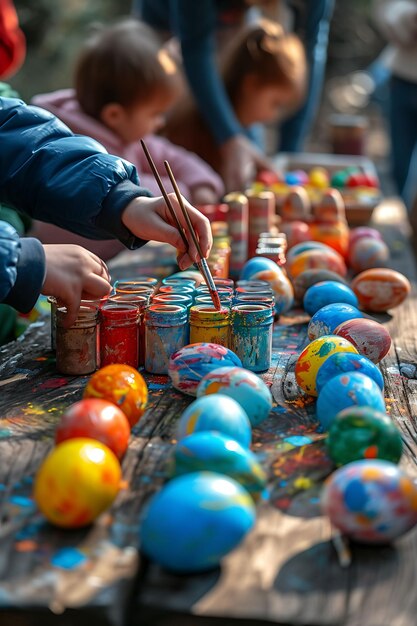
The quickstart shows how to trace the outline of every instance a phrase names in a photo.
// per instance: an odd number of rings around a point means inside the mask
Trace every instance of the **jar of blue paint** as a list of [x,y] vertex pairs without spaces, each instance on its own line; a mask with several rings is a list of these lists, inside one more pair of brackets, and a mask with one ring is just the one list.
[[241,359],[243,367],[254,372],[259,372],[267,370],[271,366],[272,345],[273,311],[270,306],[259,304],[240,304],[232,307],[231,340],[231,348],[238,356]]
[[168,374],[168,365],[170,356],[181,348],[187,344],[188,323],[187,318],[188,313],[186,306],[175,304],[166,305],[158,303],[150,305],[146,310],[145,315],[145,370],[154,374]]

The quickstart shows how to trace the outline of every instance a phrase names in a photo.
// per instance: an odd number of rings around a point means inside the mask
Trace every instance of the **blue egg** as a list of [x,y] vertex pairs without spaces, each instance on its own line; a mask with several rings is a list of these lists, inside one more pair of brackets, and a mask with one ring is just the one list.
[[348,286],[336,281],[323,281],[315,284],[308,288],[303,299],[303,306],[307,313],[313,315],[324,306],[336,303],[345,303],[353,306],[357,308],[359,303],[355,293]]
[[251,495],[256,500],[266,487],[266,476],[255,455],[248,449],[243,447],[235,440],[216,432],[208,431],[202,431],[190,435],[181,440],[174,446],[171,464],[171,473],[175,476],[198,471],[214,471],[229,476],[241,484]]
[[195,572],[202,571],[218,566],[222,558],[237,546],[255,523],[256,511],[253,501],[248,492],[236,481],[221,474],[210,472],[198,472],[180,476],[171,480],[162,490],[154,495],[146,512],[140,529],[141,548],[146,555],[167,569],[177,572]]
[[254,275],[261,271],[270,270],[275,271],[278,266],[273,260],[266,257],[258,256],[250,259],[246,262],[241,271],[240,280],[247,280],[251,279]]
[[251,425],[247,414],[243,408],[237,401],[232,398],[222,394],[218,393],[200,397],[189,405],[182,414],[178,423],[177,436],[179,440],[195,432],[206,431],[214,431],[222,433],[236,440],[243,446],[247,448],[250,446],[251,438]]
[[330,355],[326,361],[319,368],[316,378],[316,387],[319,393],[324,385],[332,378],[340,374],[348,372],[358,372],[366,375],[373,379],[382,391],[384,388],[384,382],[382,374],[379,368],[371,361],[366,357],[360,354],[341,352]]
[[381,390],[375,381],[365,374],[353,372],[348,372],[338,375],[330,379],[322,388],[319,394],[316,407],[317,417],[324,430],[327,430],[337,414],[342,410],[348,407],[355,406],[366,406],[385,413],[386,410],[383,396]]
[[308,325],[308,337],[313,340],[324,335],[331,335],[339,324],[351,319],[362,318],[363,316],[362,312],[354,306],[350,304],[340,303],[333,303],[324,306],[314,313]]

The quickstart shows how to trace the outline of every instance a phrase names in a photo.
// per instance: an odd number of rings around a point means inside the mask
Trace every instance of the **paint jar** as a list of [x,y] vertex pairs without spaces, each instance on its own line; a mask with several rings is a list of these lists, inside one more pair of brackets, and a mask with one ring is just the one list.
[[238,280],[236,283],[236,288],[239,287],[262,287],[264,288],[269,286],[269,285],[268,281],[263,280],[259,280],[253,279],[255,280]]
[[227,219],[229,234],[231,241],[230,274],[233,278],[239,276],[243,266],[248,258],[248,200],[244,194],[237,192],[233,192],[226,195],[224,199],[229,208]]
[[180,305],[170,305],[152,304],[146,309],[145,316],[145,370],[153,374],[168,374],[168,367],[170,355],[182,348],[186,344],[187,330],[187,307]]
[[203,304],[191,307],[190,312],[190,343],[197,343],[202,342],[213,343],[229,347],[230,322],[229,309],[225,307],[217,311],[213,305],[209,306]]
[[260,295],[255,292],[253,293],[243,294],[235,297],[234,302],[234,306],[244,304],[259,304],[267,306],[274,309],[275,302],[275,298],[273,294],[269,295]]
[[[207,306],[212,306],[213,302],[211,296],[205,293],[201,293],[196,296],[195,301],[195,305],[201,305],[203,304]],[[220,303],[223,307],[230,308],[232,304],[232,297],[228,294],[219,294]]]
[[164,284],[158,289],[158,294],[188,294],[194,297],[194,293],[195,291],[194,287],[189,286],[180,284],[167,284],[169,285]]
[[187,319],[186,332],[185,345],[189,344],[189,314],[190,310],[194,303],[192,296],[189,294],[178,294],[174,293],[170,294],[156,294],[152,300],[152,304],[171,305],[181,305],[186,307],[187,311]]
[[122,295],[136,294],[139,295],[152,295],[154,292],[154,287],[151,285],[146,285],[138,283],[139,282],[116,281],[114,285],[114,290],[115,294]]
[[235,291],[234,300],[238,299],[240,296],[250,294],[248,295],[266,296],[270,296],[274,294],[272,290],[269,286],[264,288],[258,287],[238,287]]
[[212,279],[217,288],[230,288],[233,292],[234,288],[234,280],[230,278],[222,278],[216,277]]
[[132,303],[137,306],[139,311],[138,330],[138,367],[143,366],[144,365],[145,351],[145,330],[144,315],[146,307],[149,305],[150,298],[149,294],[144,295],[132,293],[130,294],[116,294],[109,297],[109,301],[121,303]]
[[258,239],[261,233],[269,232],[273,226],[275,214],[275,208],[276,204],[275,195],[272,191],[256,191],[250,190],[246,192],[248,200],[249,218],[248,253],[248,258],[252,258],[255,254],[257,246]]
[[142,275],[136,276],[138,277],[123,278],[115,281],[114,286],[121,284],[134,284],[138,286],[145,286],[150,287],[154,289],[157,287],[159,280],[154,277]]
[[73,325],[66,329],[63,325],[67,315],[67,311],[66,307],[57,307],[56,314],[56,367],[59,372],[66,375],[85,375],[94,372],[98,366],[98,330],[99,308],[97,305],[81,301],[80,307],[77,318]]
[[258,304],[243,304],[232,307],[231,340],[231,348],[237,355],[241,359],[243,367],[252,371],[257,372],[268,370],[271,364],[272,346],[273,312],[271,307]]
[[162,280],[162,285],[174,285],[185,286],[190,287],[194,289],[195,287],[195,280],[191,279],[182,278],[174,277],[167,277],[163,279]]
[[56,346],[56,321],[57,301],[54,296],[48,296],[47,300],[50,305],[51,309],[50,322],[51,326],[50,327],[50,332],[51,350],[55,352]]
[[111,301],[104,304],[100,310],[100,361],[101,367],[115,363],[126,364],[131,366],[137,368],[138,364],[139,344],[139,308],[134,303],[126,302],[123,303]]

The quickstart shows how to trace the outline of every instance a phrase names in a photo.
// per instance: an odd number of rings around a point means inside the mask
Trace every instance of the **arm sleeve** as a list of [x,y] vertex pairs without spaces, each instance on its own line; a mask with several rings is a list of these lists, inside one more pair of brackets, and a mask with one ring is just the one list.
[[117,238],[130,248],[139,247],[144,241],[134,237],[121,221],[121,212],[134,197],[151,195],[149,191],[140,187],[136,169],[132,164],[108,153],[98,142],[87,137],[75,135],[53,115],[42,109],[26,105],[20,100],[0,97],[0,200],[34,218],[49,222],[83,236],[95,239]]
[[170,5],[172,16],[172,27],[181,44],[184,69],[191,89],[200,111],[219,145],[236,135],[245,134],[236,117],[220,76],[216,61],[215,39],[216,17],[216,3],[211,0],[171,0]]
[[37,239],[31,238],[24,238],[20,239],[15,229],[5,222],[0,222],[0,302],[10,305],[23,313],[29,312],[34,305],[41,291],[44,282],[46,266],[43,247]]

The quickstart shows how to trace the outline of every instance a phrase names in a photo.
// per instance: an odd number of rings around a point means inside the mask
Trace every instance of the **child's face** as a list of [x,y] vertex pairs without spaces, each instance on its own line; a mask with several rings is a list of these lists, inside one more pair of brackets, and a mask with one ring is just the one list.
[[274,86],[269,85],[259,87],[250,91],[247,90],[241,103],[238,107],[240,120],[243,126],[248,126],[255,123],[261,123],[266,124],[277,120],[293,103],[293,95],[290,90]]
[[147,135],[157,132],[165,123],[165,115],[176,99],[173,95],[165,93],[158,93],[148,101],[141,102],[128,108],[124,108],[116,129],[114,129],[122,140],[127,143],[134,142]]

